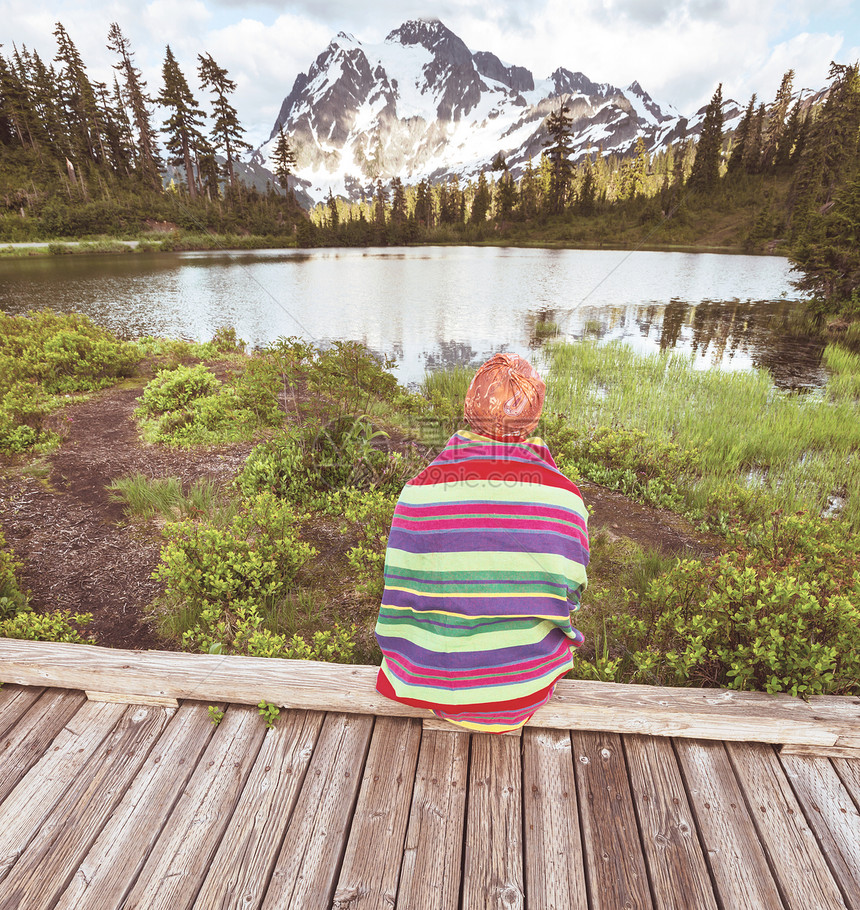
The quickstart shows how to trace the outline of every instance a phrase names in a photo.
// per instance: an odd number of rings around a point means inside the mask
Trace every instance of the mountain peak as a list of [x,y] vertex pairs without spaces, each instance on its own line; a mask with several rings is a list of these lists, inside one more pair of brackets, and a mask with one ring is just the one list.
[[436,56],[457,66],[470,64],[473,56],[463,41],[437,18],[410,19],[388,34],[385,43],[398,43],[405,46],[412,45],[421,45]]

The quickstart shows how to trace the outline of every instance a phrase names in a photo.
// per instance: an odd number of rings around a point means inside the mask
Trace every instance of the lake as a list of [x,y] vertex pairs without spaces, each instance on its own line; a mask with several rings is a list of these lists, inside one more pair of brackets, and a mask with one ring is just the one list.
[[777,387],[810,389],[825,382],[819,339],[786,334],[786,326],[802,307],[802,297],[792,288],[789,262],[779,257],[635,251],[446,247],[241,251],[64,256],[0,260],[0,309],[9,314],[44,308],[81,312],[126,338],[147,334],[207,341],[219,327],[232,325],[252,346],[262,346],[281,336],[298,335],[321,344],[353,338],[396,360],[398,377],[405,383],[420,381],[427,369],[480,362],[499,350],[514,350],[539,361],[539,342],[556,328],[565,339],[619,339],[641,352],[675,350],[689,353],[698,367],[737,370],[768,368]]

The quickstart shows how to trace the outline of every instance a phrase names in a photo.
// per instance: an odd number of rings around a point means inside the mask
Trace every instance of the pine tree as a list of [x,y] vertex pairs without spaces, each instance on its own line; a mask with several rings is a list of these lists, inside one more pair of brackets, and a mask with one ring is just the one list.
[[225,175],[231,188],[235,187],[236,182],[234,162],[238,160],[238,154],[244,150],[250,150],[250,146],[243,138],[245,131],[239,122],[237,110],[229,103],[228,96],[236,89],[236,83],[228,77],[227,70],[219,66],[210,55],[198,55],[199,64],[198,72],[203,88],[208,89],[214,95],[213,110],[213,125],[210,135],[216,149],[222,150],[226,158]]
[[569,108],[562,104],[558,110],[550,114],[546,121],[547,138],[543,142],[546,157],[550,163],[550,176],[547,202],[549,211],[553,214],[560,214],[566,207],[572,172],[570,157],[573,151],[571,138],[572,118]]
[[720,83],[706,109],[701,133],[688,183],[690,188],[701,193],[710,193],[716,188],[719,178],[723,134],[722,93],[722,84]]
[[194,157],[204,143],[204,137],[201,128],[204,115],[193,96],[186,80],[168,44],[162,71],[163,86],[157,100],[170,111],[164,127],[167,134],[166,147],[170,155],[168,163],[184,167],[189,194],[193,201],[198,197],[198,179],[194,169]]
[[775,165],[780,142],[786,130],[786,120],[791,102],[793,78],[795,74],[793,69],[789,69],[784,75],[770,111],[763,140],[762,151],[762,168],[767,171],[772,170]]
[[592,215],[595,210],[595,204],[597,192],[597,184],[595,174],[595,170],[592,164],[590,156],[586,156],[583,164],[582,175],[576,201],[576,209],[579,214],[586,215]]
[[631,175],[632,190],[631,195],[634,197],[645,195],[646,191],[648,174],[650,163],[648,153],[643,139],[640,135],[637,139],[635,147],[635,158],[632,164]]
[[787,168],[792,162],[792,157],[795,151],[803,125],[803,118],[799,99],[792,108],[785,129],[779,141],[774,164],[778,168]]
[[492,201],[492,195],[490,191],[485,173],[481,172],[479,176],[472,201],[470,217],[471,222],[477,224],[483,224],[486,220]]
[[400,177],[395,177],[392,182],[393,191],[391,213],[391,223],[399,228],[405,224],[407,219],[406,204],[406,199],[404,189]]
[[506,221],[511,219],[517,200],[517,188],[512,175],[506,167],[496,183],[493,204],[495,218],[500,221]]
[[160,159],[149,107],[152,102],[146,92],[146,82],[142,79],[140,71],[135,67],[129,40],[125,38],[118,24],[114,21],[110,27],[108,35],[108,49],[113,51],[119,56],[120,62],[113,67],[123,76],[125,88],[125,99],[131,111],[131,119],[137,132],[137,141],[135,149],[136,166],[143,180],[154,188],[161,188],[161,179],[159,173]]
[[54,33],[59,48],[55,59],[61,65],[54,91],[59,98],[65,118],[66,150],[71,157],[80,161],[104,158],[104,151],[101,145],[98,125],[96,100],[93,88],[87,76],[82,59],[74,43],[61,23],[57,21]]
[[328,209],[328,226],[333,232],[338,230],[340,221],[337,203],[334,197],[331,189],[329,189],[326,205]]
[[381,178],[377,178],[374,196],[373,215],[373,219],[374,225],[378,232],[384,232],[386,221],[386,211],[387,199],[385,190],[382,183]]
[[427,180],[422,180],[417,187],[415,206],[413,212],[414,221],[421,226],[430,229],[433,225],[433,215],[432,196],[429,184]]
[[284,190],[289,190],[289,178],[296,164],[296,157],[289,140],[282,127],[279,123],[278,132],[278,138],[272,152],[272,162],[274,166],[274,173]]
[[766,115],[766,109],[764,104],[760,103],[752,119],[744,156],[744,166],[747,173],[756,174],[762,172],[763,156],[764,126]]
[[754,93],[751,98],[735,133],[734,142],[727,166],[727,172],[733,176],[745,172],[745,162],[755,108],[756,94]]

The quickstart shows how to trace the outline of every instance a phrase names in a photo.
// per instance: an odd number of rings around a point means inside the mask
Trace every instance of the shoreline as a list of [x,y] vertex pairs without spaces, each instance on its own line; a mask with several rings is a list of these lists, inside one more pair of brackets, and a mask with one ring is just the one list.
[[[277,238],[255,236],[239,237],[235,235],[181,236],[167,234],[162,236],[133,239],[105,238],[62,239],[0,243],[0,258],[23,258],[70,255],[109,255],[150,252],[173,252],[288,249],[331,249],[352,247],[320,245],[300,248],[295,242],[279,242]],[[780,250],[748,250],[737,244],[726,245],[704,244],[643,244],[567,242],[563,241],[516,241],[499,239],[472,242],[460,241],[445,241],[399,244],[404,247],[486,247],[557,250],[598,250],[640,252],[701,253],[788,258],[788,252]],[[375,246],[359,248],[389,248]]]

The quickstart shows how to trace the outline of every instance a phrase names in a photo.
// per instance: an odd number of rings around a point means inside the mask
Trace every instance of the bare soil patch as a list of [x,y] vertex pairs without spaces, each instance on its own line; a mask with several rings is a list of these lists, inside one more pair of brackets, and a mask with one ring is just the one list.
[[[39,611],[59,609],[93,613],[94,620],[88,629],[99,645],[129,649],[168,648],[173,646],[158,636],[146,612],[160,588],[151,576],[159,560],[160,542],[156,529],[125,521],[121,504],[111,499],[107,487],[115,479],[140,472],[154,478],[177,476],[186,490],[197,480],[207,478],[225,484],[240,470],[254,443],[233,444],[206,450],[175,449],[147,444],[140,437],[132,414],[142,390],[143,381],[101,392],[82,404],[72,405],[53,419],[63,439],[60,449],[44,459],[42,476],[25,462],[7,459],[0,463],[0,513],[6,539],[25,567],[20,582],[31,591],[33,608]],[[628,537],[642,546],[678,556],[710,556],[718,550],[717,540],[704,538],[679,516],[632,502],[622,495],[589,483],[581,485],[593,532],[604,527],[611,537]],[[306,528],[320,555],[310,573],[327,581],[320,586],[325,594],[364,613],[362,599],[344,585],[339,577],[346,565],[343,555],[352,543],[327,520]]]

